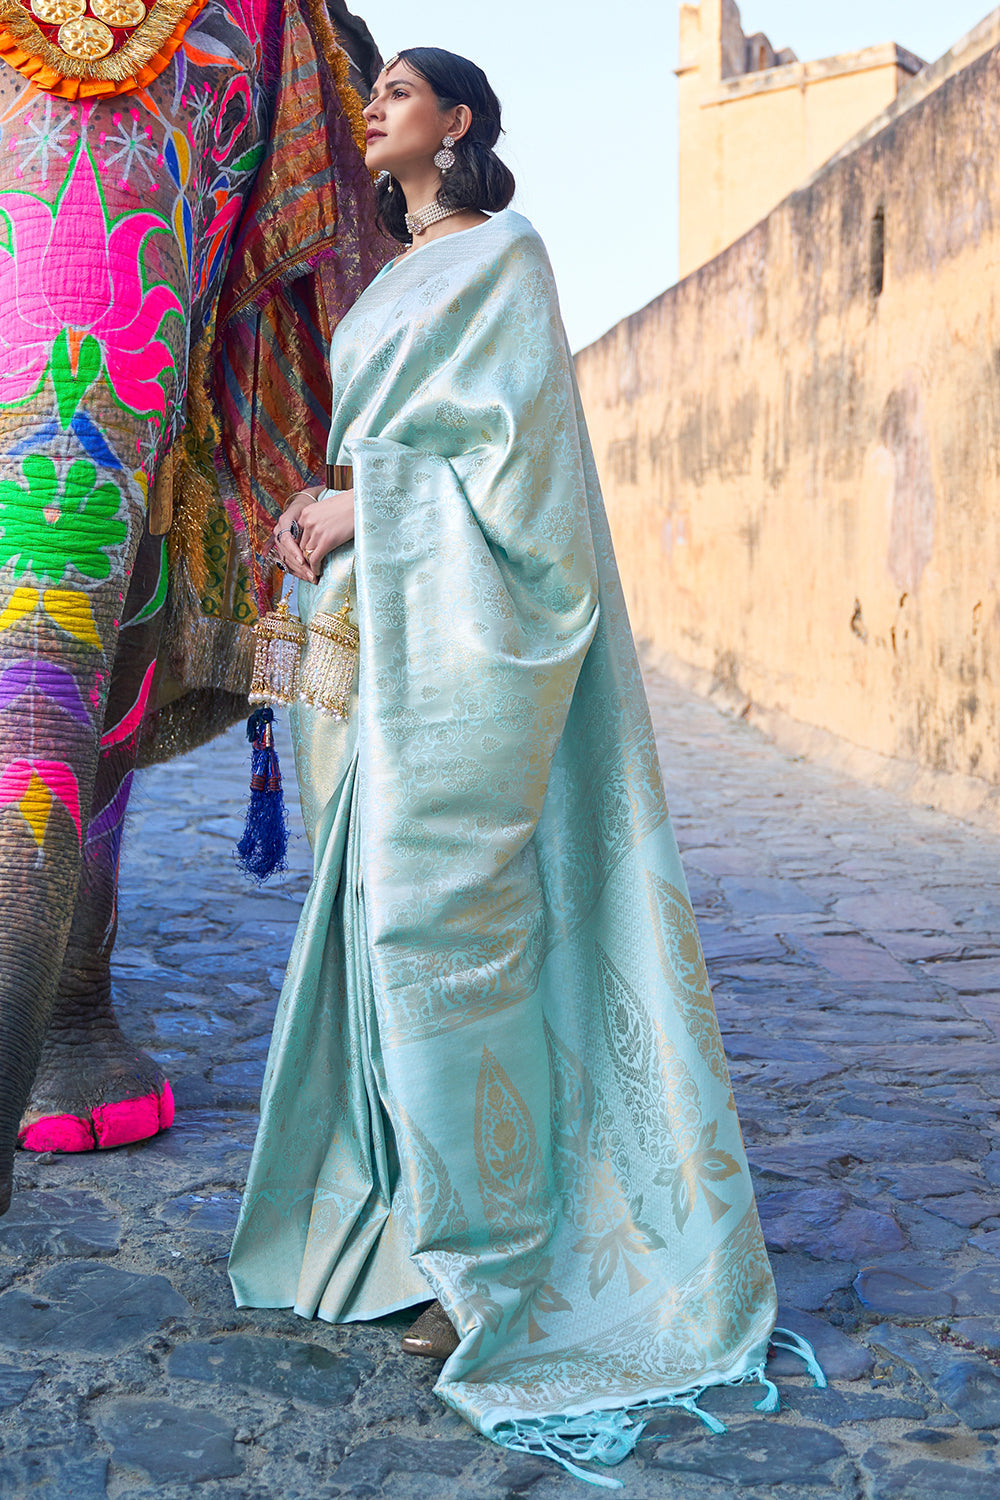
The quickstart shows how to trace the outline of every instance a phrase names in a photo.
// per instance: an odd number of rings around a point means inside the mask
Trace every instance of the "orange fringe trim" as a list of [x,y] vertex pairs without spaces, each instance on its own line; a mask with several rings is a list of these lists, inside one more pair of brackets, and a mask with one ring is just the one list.
[[[69,77],[45,58],[25,49],[23,42],[4,26],[0,26],[0,58],[41,90],[69,101],[93,97],[118,95],[136,91],[148,86],[164,71],[183,40],[185,32],[204,7],[208,0],[193,0],[165,40],[160,41],[156,52],[130,76],[121,79]],[[46,47],[48,55],[58,54],[58,48]],[[111,63],[111,57],[101,62]]]
[[365,156],[367,127],[362,114],[364,106],[360,97],[350,82],[350,64],[346,50],[341,46],[325,6],[314,0],[306,0],[316,33],[333,71],[336,88],[356,146],[361,156]]

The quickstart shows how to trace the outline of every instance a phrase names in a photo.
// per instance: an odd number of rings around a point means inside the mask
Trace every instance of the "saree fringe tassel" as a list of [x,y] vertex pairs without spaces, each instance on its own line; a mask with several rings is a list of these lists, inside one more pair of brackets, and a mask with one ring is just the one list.
[[[729,1430],[723,1422],[697,1405],[706,1390],[716,1388],[708,1385],[691,1392],[663,1396],[647,1403],[614,1412],[597,1412],[573,1418],[554,1417],[531,1421],[516,1420],[497,1429],[490,1435],[499,1444],[511,1450],[548,1458],[582,1481],[604,1488],[624,1488],[622,1482],[611,1476],[583,1468],[582,1464],[596,1462],[611,1467],[629,1458],[644,1435],[649,1419],[662,1410],[682,1409],[696,1417],[716,1436]],[[826,1388],[828,1382],[810,1344],[792,1331],[776,1328],[770,1346],[792,1352],[802,1359],[817,1388]],[[739,1378],[720,1383],[733,1387],[756,1383],[765,1387],[765,1396],[753,1409],[773,1414],[781,1410],[777,1386],[767,1377],[763,1363]]]

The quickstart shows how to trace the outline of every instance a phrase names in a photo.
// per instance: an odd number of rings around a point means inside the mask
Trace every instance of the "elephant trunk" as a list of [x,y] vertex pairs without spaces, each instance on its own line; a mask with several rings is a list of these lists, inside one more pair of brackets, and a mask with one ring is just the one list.
[[[41,452],[32,437],[45,422],[51,431],[51,406],[35,412],[32,405],[6,418],[0,467],[0,863],[4,875],[0,891],[0,1209],[9,1203],[14,1150],[57,990],[79,886],[85,836],[92,805],[105,708],[127,584],[143,523],[141,496],[108,442],[101,463],[85,455],[73,433],[45,437]],[[135,451],[137,430],[126,422],[113,441],[118,452]]]

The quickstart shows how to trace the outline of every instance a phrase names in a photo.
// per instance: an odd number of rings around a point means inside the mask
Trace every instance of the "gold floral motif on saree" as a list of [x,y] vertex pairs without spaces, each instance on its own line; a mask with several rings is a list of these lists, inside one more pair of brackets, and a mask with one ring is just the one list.
[[519,1300],[507,1323],[511,1333],[525,1316],[529,1344],[550,1337],[535,1316],[572,1310],[572,1305],[551,1284],[553,1257],[531,1247],[538,1233],[540,1208],[548,1201],[545,1168],[538,1149],[535,1126],[525,1101],[495,1056],[484,1047],[477,1085],[474,1144],[483,1208],[491,1239],[516,1255],[510,1270],[497,1278],[500,1284],[520,1292]]
[[722,1356],[735,1365],[753,1349],[756,1335],[748,1325],[747,1314],[757,1305],[775,1307],[771,1273],[755,1207],[753,1202],[723,1244],[709,1253],[677,1284],[665,1284],[662,1296],[603,1332],[563,1347],[556,1354],[519,1352],[511,1359],[490,1365],[489,1378],[476,1384],[484,1405],[530,1406],[542,1389],[553,1409],[566,1410],[580,1400],[581,1393],[608,1389],[610,1381],[626,1405],[631,1391],[637,1399],[663,1382],[663,1371],[671,1371],[671,1389],[697,1391]]
[[638,1146],[658,1166],[653,1181],[670,1189],[671,1209],[678,1231],[683,1232],[701,1193],[714,1225],[734,1207],[711,1187],[741,1173],[736,1158],[716,1143],[720,1121],[704,1119],[700,1092],[692,1072],[671,1045],[660,1022],[650,1016],[637,994],[598,944],[597,949],[605,1038],[620,1084],[623,1101],[630,1116]]
[[639,1268],[639,1261],[653,1251],[666,1248],[664,1240],[652,1226],[641,1220],[643,1197],[631,1191],[629,1162],[612,1115],[581,1060],[547,1023],[546,1032],[552,1083],[552,1119],[554,1160],[563,1212],[582,1233],[572,1246],[574,1253],[590,1257],[588,1289],[595,1300],[622,1268],[630,1297],[651,1281]]
[[654,872],[646,871],[647,897],[658,956],[673,999],[711,1073],[728,1088],[729,1073],[719,1035],[709,981],[692,908],[682,892]]

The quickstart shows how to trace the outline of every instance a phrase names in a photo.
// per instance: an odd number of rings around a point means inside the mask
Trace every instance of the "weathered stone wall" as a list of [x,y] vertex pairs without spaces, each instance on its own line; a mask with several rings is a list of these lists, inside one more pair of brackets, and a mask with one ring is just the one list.
[[760,708],[831,732],[854,745],[935,771],[1000,783],[1000,47],[982,57],[783,204],[739,242],[578,355],[578,370],[637,634]]

